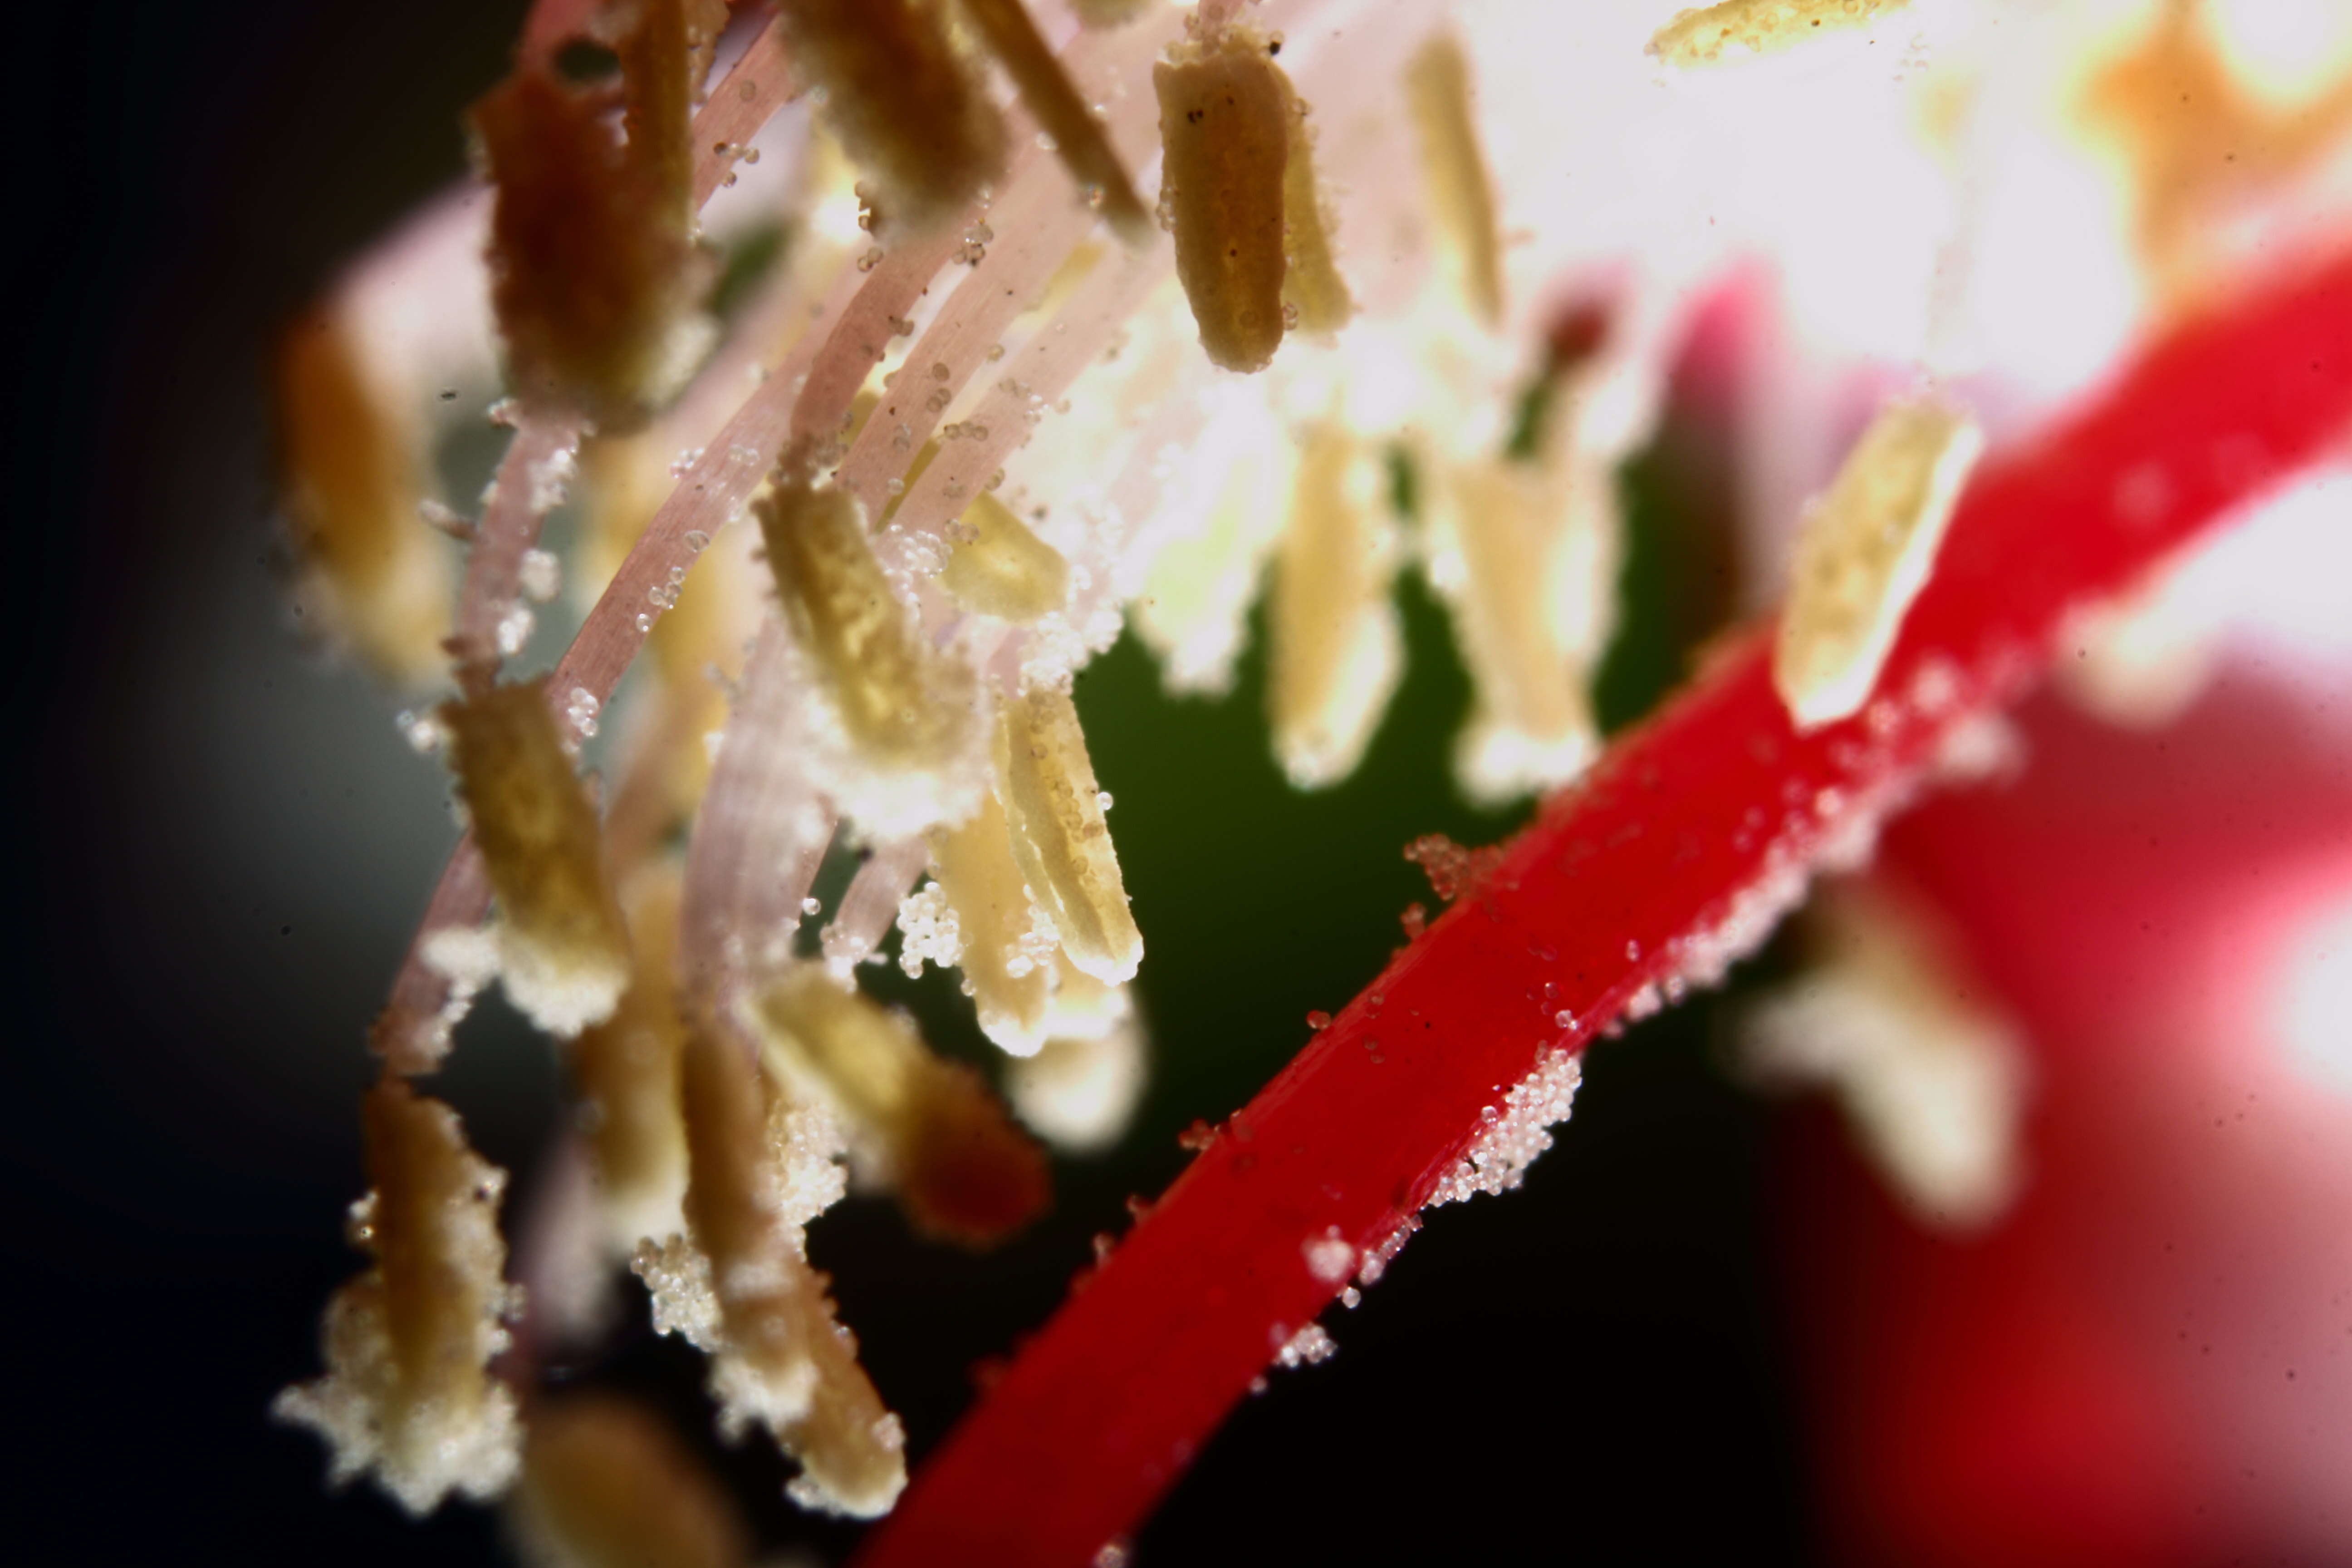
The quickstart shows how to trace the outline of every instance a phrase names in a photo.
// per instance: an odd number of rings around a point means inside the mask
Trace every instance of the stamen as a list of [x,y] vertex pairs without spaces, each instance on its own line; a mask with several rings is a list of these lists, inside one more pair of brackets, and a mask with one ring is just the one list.
[[1456,750],[1456,772],[1466,795],[1496,805],[1572,779],[1598,752],[1600,742],[1588,689],[1613,622],[1618,525],[1607,471],[1577,473],[1563,458],[1542,466],[1501,461],[1462,465],[1433,485],[1432,531],[1434,552],[1452,557],[1430,572],[1451,601],[1457,643],[1473,675],[1476,706]]
[[998,1046],[1016,1056],[1033,1055],[1045,1042],[1052,973],[1030,950],[1028,938],[1034,925],[1034,907],[1014,857],[1005,811],[992,793],[985,795],[972,819],[956,828],[933,831],[930,841],[935,878],[955,916],[962,943],[961,969],[970,984],[981,1027]]
[[1727,53],[1761,55],[1785,49],[1828,29],[1859,26],[1907,4],[1907,0],[1724,0],[1717,5],[1681,11],[1651,39],[1646,52],[1668,64],[1685,67],[1715,63]]
[[788,1108],[735,1039],[715,1027],[689,1028],[684,1058],[683,1100],[688,1132],[690,1175],[685,1204],[690,1236],[641,1247],[635,1266],[656,1296],[656,1328],[681,1333],[712,1357],[711,1388],[721,1405],[721,1431],[735,1436],[755,1419],[803,1466],[790,1490],[803,1505],[863,1518],[886,1512],[905,1486],[904,1431],[877,1396],[802,1249],[801,1226],[811,1205],[795,1201],[772,1127]]
[[1065,952],[1076,968],[1106,983],[1119,984],[1134,976],[1144,947],[1132,918],[1078,715],[1068,693],[1041,688],[1001,704],[995,740],[999,795],[1012,827],[1013,854],[1030,888],[1051,914]]
[[583,1032],[569,1056],[609,1239],[624,1257],[642,1239],[676,1235],[683,1226],[682,1201],[687,1181],[686,1135],[679,1099],[680,1056],[685,1044],[674,974],[681,880],[679,869],[667,860],[649,863],[629,879],[623,894],[635,955],[632,980],[611,1018]]
[[1285,189],[1290,142],[1291,96],[1261,37],[1237,26],[1178,44],[1153,71],[1164,157],[1160,205],[1164,223],[1173,231],[1177,269],[1210,361],[1223,369],[1248,373],[1266,368],[1284,337]]
[[677,1568],[738,1568],[750,1559],[750,1534],[730,1495],[655,1412],[635,1403],[598,1394],[573,1394],[535,1404],[512,1515],[528,1560],[555,1568],[615,1568],[621,1564],[676,1563]]
[[1141,1097],[1148,1068],[1141,1029],[1130,1020],[1097,1037],[1063,1037],[1049,1040],[1036,1055],[1012,1063],[1007,1077],[1008,1094],[1021,1121],[1057,1149],[1072,1155],[1102,1151],[1124,1134]]
[[2018,1029],[1981,999],[1990,993],[1961,969],[1920,910],[1867,885],[1843,885],[1817,899],[1807,919],[1817,961],[1807,974],[1758,1003],[1741,1027],[1742,1066],[1758,1081],[1778,1087],[1822,1086],[1835,1093],[1857,1138],[1899,1198],[1924,1222],[1948,1231],[1979,1229],[2002,1215],[2024,1179],[2019,1131],[2027,1080]]
[[437,710],[449,734],[449,755],[499,907],[496,935],[499,972],[509,997],[541,1027],[567,1037],[610,1016],[629,979],[629,946],[622,916],[604,879],[597,818],[560,737],[542,679],[485,689],[445,704]]
[[1407,99],[1419,136],[1425,184],[1439,231],[1453,259],[1463,295],[1477,320],[1490,328],[1499,326],[1504,310],[1499,234],[1492,180],[1473,116],[1468,63],[1459,42],[1451,33],[1440,33],[1421,47],[1407,66]]
[[675,177],[674,159],[618,143],[592,97],[572,93],[548,75],[523,67],[474,106],[470,118],[497,194],[490,249],[494,300],[514,387],[528,405],[570,410],[608,431],[632,427],[675,395],[707,347],[713,329],[698,309],[709,266],[692,240],[690,183],[676,189],[658,183]]
[[1319,193],[1315,171],[1314,141],[1307,105],[1299,99],[1286,76],[1276,70],[1285,99],[1289,132],[1283,188],[1286,268],[1282,298],[1290,313],[1289,325],[1310,334],[1328,337],[1348,324],[1355,306],[1336,264],[1330,237],[1332,220]]
[[867,767],[892,774],[943,774],[976,737],[976,689],[969,668],[931,649],[870,548],[857,502],[846,492],[788,478],[755,506],[787,620],[849,745]]
[[992,1246],[1029,1223],[1048,1201],[1047,1180],[1042,1158],[973,1071],[931,1055],[907,1020],[829,976],[820,965],[801,965],[761,988],[744,1018],[764,1042],[772,1068],[796,1086],[824,1100],[880,1144],[883,1163],[912,1223],[927,1232],[973,1248]]
[[285,334],[278,362],[278,431],[287,479],[286,503],[293,535],[306,567],[305,601],[321,605],[329,628],[391,678],[404,684],[422,683],[440,671],[440,643],[448,631],[451,575],[446,556],[418,518],[425,500],[423,433],[371,376],[354,330],[332,312],[323,311],[294,323]]
[[503,1321],[513,1304],[502,1276],[507,1255],[495,1219],[506,1176],[470,1151],[456,1114],[446,1105],[416,1096],[401,1079],[386,1077],[370,1090],[362,1107],[371,1193],[352,1207],[348,1234],[374,1264],[331,1299],[323,1324],[326,1376],[283,1391],[272,1407],[277,1418],[315,1429],[331,1447],[331,1480],[338,1485],[372,1469],[379,1485],[414,1515],[430,1512],[452,1491],[480,1501],[500,1494],[516,1475],[519,1435],[514,1395],[487,1370],[509,1342]]
[[1005,130],[967,52],[956,41],[941,0],[793,0],[781,10],[795,67],[824,96],[823,117],[873,185],[880,223],[922,232],[953,217],[1003,171]]
[[690,231],[697,205],[694,194],[695,154],[689,133],[697,92],[708,69],[708,46],[728,21],[724,0],[642,0],[635,24],[615,45],[621,64],[625,147],[649,189],[658,195],[660,207],[647,216],[656,221]]
[[1068,599],[1070,574],[1066,558],[1034,534],[1013,512],[992,494],[983,492],[962,512],[959,527],[951,531],[951,550],[940,575],[940,585],[965,608],[1017,625],[1026,625],[1062,608]]
[[1303,788],[1330,784],[1347,776],[1360,759],[1400,675],[1402,638],[1389,593],[1398,551],[1395,530],[1380,495],[1380,465],[1342,426],[1328,421],[1317,425],[1306,437],[1287,526],[1276,558],[1269,618],[1268,708],[1275,751],[1293,783]]
[[1848,457],[1830,488],[1809,507],[1797,544],[1790,588],[1774,650],[1773,683],[1801,731],[1853,715],[1865,703],[1911,602],[1925,584],[1966,477],[1982,448],[1982,435],[1968,413],[1936,402],[1899,402],[1882,411]]

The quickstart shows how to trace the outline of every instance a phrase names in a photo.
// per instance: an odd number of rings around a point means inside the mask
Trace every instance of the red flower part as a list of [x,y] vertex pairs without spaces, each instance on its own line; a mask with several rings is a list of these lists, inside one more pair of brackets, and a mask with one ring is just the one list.
[[1427,930],[1240,1112],[1039,1334],[930,1461],[864,1551],[865,1567],[1084,1563],[1148,1511],[1276,1352],[1327,1305],[1347,1279],[1328,1265],[1338,1239],[1358,1263],[1386,1258],[1433,1196],[1478,1184],[1465,1154],[1484,1153],[1489,1178],[1541,1149],[1540,1124],[1514,1114],[1509,1090],[1572,1054],[1603,1025],[1716,978],[1792,904],[1823,856],[1866,846],[1879,818],[1920,785],[1955,736],[2030,682],[2070,610],[2115,591],[2333,442],[2352,416],[2352,258],[2341,258],[2185,328],[2147,353],[2084,413],[1985,466],[1961,502],[1934,577],[1916,605],[1870,704],[1855,719],[1797,736],[1769,681],[1769,629],[1743,635],[1659,715],[1616,743],[1588,779],[1548,803],[1489,879]]
[[1997,1231],[1961,1242],[1907,1225],[1822,1136],[1794,1141],[1787,1245],[1831,1542],[1847,1560],[1925,1564],[2186,1564],[2231,1561],[2341,1562],[2352,1545],[2342,1434],[2352,1405],[2346,1266],[2352,1254],[2352,1101],[2326,1090],[2335,1058],[2310,1060],[2311,1029],[2335,1052],[2348,1037],[2340,990],[2297,995],[2297,981],[2339,986],[2346,973],[2340,923],[2352,910],[2352,784],[2339,737],[2317,734],[2307,700],[2242,661],[2183,719],[2158,734],[2116,731],[2041,700],[2022,714],[2033,766],[2015,787],[1940,798],[1892,830],[1879,869],[1932,904],[2033,1047],[2021,1195]]

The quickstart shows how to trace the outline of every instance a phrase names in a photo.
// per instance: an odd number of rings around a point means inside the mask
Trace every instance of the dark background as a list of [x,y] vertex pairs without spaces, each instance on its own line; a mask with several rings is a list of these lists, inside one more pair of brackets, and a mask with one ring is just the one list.
[[[365,1488],[330,1498],[317,1442],[266,1421],[271,1393],[316,1371],[318,1309],[355,1264],[339,1221],[360,1185],[355,1107],[369,1069],[361,1039],[451,835],[440,777],[394,734],[394,700],[306,652],[282,605],[263,374],[272,329],[353,250],[462,166],[458,110],[499,73],[520,5],[241,4],[66,7],[18,45],[9,369],[16,494],[6,732],[21,752],[0,1153],[8,1263],[11,1555],[19,1562],[204,1559],[347,1563],[497,1561],[496,1517],[461,1506],[414,1526]],[[1767,1244],[1764,1117],[1715,1068],[1717,1005],[1703,1002],[1597,1050],[1575,1120],[1519,1194],[1440,1211],[1357,1312],[1335,1315],[1336,1360],[1286,1374],[1233,1419],[1138,1542],[1139,1563],[1773,1563],[1810,1555],[1799,1433],[1784,1376]],[[1131,1193],[1152,1194],[1180,1168],[1177,1130],[1237,1106],[1305,1039],[1304,1013],[1343,1003],[1398,942],[1396,913],[1425,891],[1398,847],[1428,830],[1485,842],[1510,824],[1468,814],[1447,792],[1444,749],[1466,697],[1439,614],[1408,589],[1411,676],[1363,773],[1328,796],[1291,795],[1265,756],[1255,658],[1226,702],[1171,704],[1131,643],[1085,677],[1079,691],[1150,956],[1139,984],[1155,1043],[1155,1087],[1130,1138],[1105,1160],[1059,1166],[1054,1216],[999,1257],[975,1261],[913,1242],[887,1204],[854,1199],[818,1225],[812,1244],[919,1456],[969,1399],[969,1367],[1046,1315]],[[1635,633],[1611,665],[1607,705],[1621,721],[1656,693],[1694,631],[1655,612],[1690,602],[1692,462],[1671,458],[1636,472]],[[526,1202],[557,1100],[549,1050],[489,1005],[438,1085]],[[635,1327],[588,1376],[645,1388],[703,1434],[694,1358]],[[792,1513],[771,1451],[716,1448],[774,1547],[800,1540],[833,1561],[855,1534]]]

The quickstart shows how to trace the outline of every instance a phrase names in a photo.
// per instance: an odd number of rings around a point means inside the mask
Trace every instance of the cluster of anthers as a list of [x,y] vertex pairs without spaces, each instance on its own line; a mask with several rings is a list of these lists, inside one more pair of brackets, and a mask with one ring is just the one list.
[[[1454,765],[1469,797],[1501,804],[1573,779],[1599,750],[1589,689],[1612,626],[1620,543],[1612,476],[1655,396],[1659,345],[1602,298],[1543,310],[1504,298],[1507,248],[1467,56],[1438,2],[1078,0],[1043,17],[1005,0],[540,0],[508,76],[470,111],[480,177],[362,264],[286,340],[283,439],[307,597],[354,650],[406,685],[453,675],[457,694],[409,722],[419,746],[447,757],[467,826],[372,1037],[384,1070],[363,1107],[370,1187],[352,1226],[371,1264],[328,1310],[325,1376],[285,1393],[278,1410],[327,1437],[338,1479],[367,1473],[413,1511],[518,1490],[526,1528],[560,1556],[640,1538],[740,1542],[656,1426],[622,1407],[534,1395],[529,1347],[562,1293],[508,1285],[496,1173],[469,1150],[454,1111],[415,1090],[489,981],[564,1049],[595,1188],[599,1270],[627,1264],[652,1292],[655,1323],[706,1351],[723,1425],[764,1427],[798,1463],[803,1504],[864,1517],[887,1511],[906,1483],[902,1431],[869,1384],[803,1239],[856,1168],[931,1236],[986,1247],[1047,1201],[1039,1137],[1080,1149],[1115,1136],[1141,1080],[1141,1037],[1126,989],[1143,955],[1070,687],[1074,672],[1131,626],[1179,691],[1224,689],[1264,582],[1272,745],[1299,786],[1329,785],[1356,767],[1399,676],[1393,578],[1417,567],[1448,607],[1476,693]],[[1801,728],[1854,713],[1922,581],[1979,441],[1965,412],[1923,397],[1890,405],[1809,517],[1774,673]],[[1011,1057],[1008,1106],[858,986],[896,923],[902,967],[958,966],[982,1030]],[[1651,45],[1661,71],[1779,45],[1885,9],[1860,0],[1738,0],[1675,18]],[[551,675],[509,676],[565,574],[538,533],[578,484],[583,620]],[[437,500],[451,417],[495,386],[510,438],[475,516]],[[648,649],[598,788],[576,771],[623,675]],[[863,857],[829,923],[812,931],[819,864],[844,845]],[[1312,109],[1325,90],[1362,109],[1335,135]],[[1416,527],[1401,525],[1397,471],[1410,471]],[[1565,1113],[1572,1075],[1526,1130]]]

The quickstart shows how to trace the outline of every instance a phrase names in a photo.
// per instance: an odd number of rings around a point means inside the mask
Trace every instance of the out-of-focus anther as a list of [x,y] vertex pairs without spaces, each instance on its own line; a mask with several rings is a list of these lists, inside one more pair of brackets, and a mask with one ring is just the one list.
[[430,1512],[451,1492],[481,1501],[504,1492],[516,1472],[520,1433],[513,1394],[488,1372],[490,1362],[509,1343],[504,1322],[513,1303],[503,1276],[507,1253],[496,1220],[506,1175],[472,1152],[454,1110],[415,1094],[397,1077],[385,1077],[368,1094],[362,1107],[370,1193],[352,1208],[348,1234],[373,1265],[333,1297],[324,1321],[325,1376],[282,1392],[272,1408],[278,1418],[316,1430],[331,1445],[332,1481],[340,1485],[366,1471],[413,1515]]
[[278,430],[289,520],[304,576],[301,602],[322,610],[322,632],[342,639],[384,675],[403,684],[418,684],[440,673],[440,643],[448,626],[451,572],[443,548],[419,519],[424,504],[424,435],[418,420],[371,374],[356,333],[331,307],[302,317],[288,329],[278,359]]
[[678,868],[672,861],[650,860],[628,878],[622,893],[635,954],[631,982],[610,1018],[582,1032],[570,1056],[608,1243],[615,1254],[625,1258],[641,1239],[664,1237],[680,1230],[687,1173],[686,1135],[679,1099],[680,1054],[685,1044],[675,972],[680,889]]
[[950,219],[1003,172],[1005,129],[972,60],[954,35],[944,0],[784,0],[781,11],[795,68],[823,96],[823,117],[875,190],[877,226],[921,231]]
[[932,1055],[908,1021],[814,965],[801,965],[764,984],[749,1006],[746,1021],[767,1045],[775,1069],[801,1093],[821,1097],[878,1146],[885,1175],[918,1228],[961,1245],[981,1248],[996,1244],[1034,1219],[1048,1200],[1047,1178],[1043,1158],[974,1072]]
[[599,1394],[566,1394],[534,1404],[523,1453],[521,1481],[513,1494],[510,1515],[530,1561],[551,1568],[739,1568],[750,1558],[750,1534],[731,1497],[654,1412],[635,1403]]
[[1477,320],[1491,328],[1500,325],[1504,306],[1500,238],[1492,179],[1474,120],[1468,61],[1459,42],[1451,33],[1440,33],[1421,47],[1407,66],[1407,100],[1419,136],[1424,178],[1441,237],[1453,259],[1463,295]]
[[950,552],[939,578],[941,585],[961,606],[1018,625],[1027,625],[1064,607],[1069,594],[1069,566],[1063,555],[1032,531],[1013,511],[992,495],[983,492],[967,508],[950,532]]
[[1268,714],[1276,756],[1294,783],[1307,788],[1336,783],[1354,770],[1393,691],[1401,669],[1402,640],[1390,587],[1399,550],[1394,525],[1386,513],[1378,463],[1355,437],[1333,420],[1317,424],[1306,436],[1288,520],[1276,559],[1269,612]]

